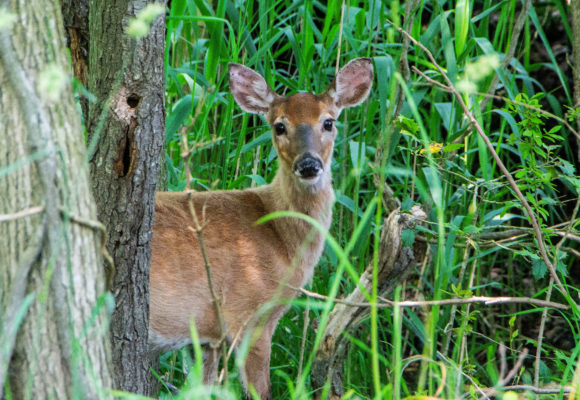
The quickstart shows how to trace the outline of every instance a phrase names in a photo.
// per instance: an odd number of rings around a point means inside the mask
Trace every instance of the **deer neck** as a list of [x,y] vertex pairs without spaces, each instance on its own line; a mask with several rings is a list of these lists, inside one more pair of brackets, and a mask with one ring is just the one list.
[[290,171],[286,170],[284,166],[279,166],[277,173],[270,186],[271,186],[276,197],[276,202],[275,211],[285,210],[299,212],[307,215],[313,218],[319,222],[328,230],[332,215],[332,208],[334,201],[334,192],[332,186],[332,180],[329,168],[325,170],[316,185],[308,185],[300,182],[298,178]]
[[[299,181],[292,171],[285,170],[283,166],[279,164],[279,168],[275,177],[270,185],[271,203],[266,207],[272,211],[295,211],[309,216],[319,222],[327,231],[330,227],[332,216],[332,209],[335,198],[331,180],[330,168],[326,169],[316,186],[305,185]],[[298,218],[278,218],[273,221],[279,236],[285,245],[292,272],[288,282],[292,285],[301,287],[311,280],[314,268],[318,261],[323,251],[325,239],[323,234],[314,228],[310,223]]]
[[[332,215],[332,208],[334,201],[334,196],[330,171],[325,171],[318,186],[314,188],[301,184],[291,171],[286,171],[280,165],[277,173],[271,184],[256,189],[261,197],[267,212],[284,211],[293,211],[305,214],[316,220],[327,230],[330,226]],[[322,252],[324,245],[324,236],[309,223],[299,218],[288,218],[284,217],[272,220],[279,237],[286,248],[288,259],[296,268],[294,276],[291,280],[292,284],[302,286],[311,279],[313,270]]]

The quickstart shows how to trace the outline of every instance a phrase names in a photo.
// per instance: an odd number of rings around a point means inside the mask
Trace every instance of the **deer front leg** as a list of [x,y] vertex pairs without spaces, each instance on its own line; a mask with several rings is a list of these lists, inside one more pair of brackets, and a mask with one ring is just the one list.
[[267,400],[271,399],[270,375],[269,375],[271,344],[271,336],[265,335],[269,337],[261,337],[250,350],[247,356],[244,368],[244,383],[247,389],[249,398],[251,397],[249,394],[249,387],[252,386],[259,395],[262,400]]

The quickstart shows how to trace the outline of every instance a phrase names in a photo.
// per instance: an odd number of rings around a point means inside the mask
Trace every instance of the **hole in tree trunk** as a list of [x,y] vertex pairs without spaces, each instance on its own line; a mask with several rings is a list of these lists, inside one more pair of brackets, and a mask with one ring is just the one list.
[[127,97],[127,103],[131,108],[135,108],[139,105],[141,98],[136,94],[132,94]]
[[123,161],[122,165],[123,167],[123,171],[122,176],[125,176],[130,172],[132,164],[132,150],[133,144],[130,135],[127,135],[127,137],[125,145],[123,152]]

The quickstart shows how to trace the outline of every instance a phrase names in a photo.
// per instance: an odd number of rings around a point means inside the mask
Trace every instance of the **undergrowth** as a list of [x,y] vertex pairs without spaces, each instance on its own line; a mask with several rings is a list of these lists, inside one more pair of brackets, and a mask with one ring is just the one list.
[[[347,332],[350,344],[342,373],[345,398],[400,398],[424,395],[433,398],[482,398],[492,388],[500,395],[509,389],[531,395],[537,388],[554,393],[537,395],[541,398],[565,398],[573,383],[580,352],[580,314],[575,302],[578,298],[578,194],[580,188],[574,118],[567,124],[572,104],[571,70],[559,48],[573,50],[566,3],[560,0],[532,4],[525,20],[517,21],[523,3],[513,0],[418,2],[405,19],[405,3],[368,0],[357,2],[232,1],[172,0],[167,18],[166,70],[167,142],[167,186],[172,191],[186,188],[181,141],[184,133],[192,152],[187,161],[193,174],[191,185],[195,190],[240,189],[270,182],[276,172],[276,158],[266,121],[240,111],[227,89],[227,62],[239,62],[259,71],[279,95],[305,91],[321,92],[328,86],[338,66],[355,57],[371,57],[375,68],[375,82],[370,98],[360,107],[342,112],[332,168],[337,200],[330,235],[344,248],[351,248],[348,259],[359,275],[373,262],[380,218],[388,215],[376,177],[381,177],[407,211],[415,203],[428,213],[428,222],[405,238],[429,242],[427,257],[401,285],[399,300],[436,300],[502,296],[524,298],[517,302],[434,305],[378,309],[376,323],[369,318]],[[299,297],[279,324],[273,341],[271,372],[274,399],[307,398],[315,396],[307,372],[298,377],[301,350],[310,355],[317,330],[310,326],[302,349],[304,308],[309,304],[310,322],[319,320],[325,302]],[[523,206],[480,135],[469,122],[457,99],[435,82],[446,83],[436,67],[416,44],[405,45],[399,26],[427,48],[452,82],[528,201],[540,225],[543,245],[566,292],[558,290]],[[183,391],[178,396],[163,390],[163,398],[205,397],[188,348],[162,357],[160,375]],[[311,291],[328,295],[341,256],[327,246],[311,285]],[[228,388],[214,389],[215,398],[241,397],[235,362],[231,361]],[[345,275],[340,282],[339,295],[347,295],[357,283]],[[543,299],[566,306],[561,309],[534,305],[525,299]],[[487,91],[491,84],[499,86],[497,91]],[[306,356],[303,372],[310,367]]]

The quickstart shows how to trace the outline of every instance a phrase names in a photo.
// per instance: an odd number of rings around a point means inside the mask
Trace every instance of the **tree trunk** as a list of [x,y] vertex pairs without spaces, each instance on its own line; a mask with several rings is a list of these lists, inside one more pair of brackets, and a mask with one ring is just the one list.
[[103,228],[96,220],[96,209],[90,194],[86,158],[80,119],[73,97],[70,82],[71,73],[65,48],[63,26],[59,3],[54,0],[43,2],[42,8],[23,0],[13,0],[7,9],[13,19],[11,25],[0,27],[0,194],[0,337],[0,398],[66,399],[73,398],[109,398],[104,390],[111,387],[110,348],[106,322],[107,297],[104,293],[104,276],[102,246]]
[[90,104],[87,124],[89,135],[89,153],[94,146],[94,153],[90,156],[92,185],[96,197],[99,219],[107,226],[108,236],[107,248],[114,260],[116,270],[112,288],[117,303],[111,322],[115,387],[121,390],[153,396],[155,387],[148,354],[149,270],[155,191],[159,174],[164,141],[164,42],[165,38],[164,17],[157,17],[148,35],[138,40],[126,36],[125,32],[130,18],[135,16],[149,2],[141,0],[91,0],[89,15],[89,91],[98,98],[98,103]]
[[[70,53],[75,78],[86,88],[88,84],[88,61],[89,39],[89,0],[61,0],[61,6],[68,46]],[[83,117],[85,121],[88,116],[88,99],[83,96],[79,98]]]

